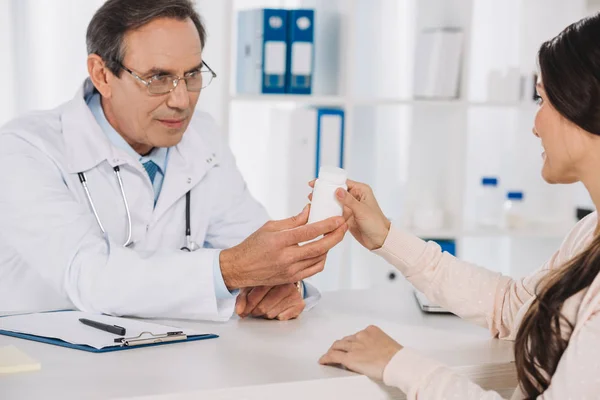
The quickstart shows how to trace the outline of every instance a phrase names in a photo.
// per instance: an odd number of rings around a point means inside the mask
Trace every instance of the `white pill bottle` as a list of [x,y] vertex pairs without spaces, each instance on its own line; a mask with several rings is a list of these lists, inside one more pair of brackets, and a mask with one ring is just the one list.
[[318,178],[315,183],[312,195],[312,202],[308,222],[309,224],[321,221],[331,217],[339,216],[343,216],[343,207],[339,202],[335,193],[338,188],[347,189],[346,181],[347,177],[346,171],[340,168],[329,166],[324,166],[319,169]]

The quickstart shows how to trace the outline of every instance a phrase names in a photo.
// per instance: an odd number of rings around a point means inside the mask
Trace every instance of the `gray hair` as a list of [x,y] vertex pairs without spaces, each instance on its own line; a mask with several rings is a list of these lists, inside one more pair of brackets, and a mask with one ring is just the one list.
[[125,49],[123,44],[124,36],[128,31],[136,29],[158,18],[171,18],[179,20],[191,19],[196,27],[200,37],[202,47],[204,47],[206,39],[206,31],[199,15],[194,8],[193,2],[189,0],[108,0],[97,10],[87,28],[86,41],[88,54],[96,54],[103,59],[108,69],[116,76],[120,76],[122,63],[125,55]]

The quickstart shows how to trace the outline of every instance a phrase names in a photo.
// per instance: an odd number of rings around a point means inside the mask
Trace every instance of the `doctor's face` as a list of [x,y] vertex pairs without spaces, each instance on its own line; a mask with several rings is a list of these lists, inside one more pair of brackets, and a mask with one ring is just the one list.
[[[179,143],[191,120],[200,93],[188,91],[184,80],[180,80],[176,88],[167,94],[150,94],[147,87],[129,72],[123,70],[119,78],[109,80],[110,96],[103,98],[103,107],[110,123],[139,154],[145,154],[155,147],[171,147]],[[190,19],[181,21],[174,19],[162,18],[153,21],[136,30],[126,33],[123,44],[125,53],[123,66],[145,81],[165,75],[174,75],[182,77],[191,72],[199,71],[202,65],[202,47],[198,31]]]

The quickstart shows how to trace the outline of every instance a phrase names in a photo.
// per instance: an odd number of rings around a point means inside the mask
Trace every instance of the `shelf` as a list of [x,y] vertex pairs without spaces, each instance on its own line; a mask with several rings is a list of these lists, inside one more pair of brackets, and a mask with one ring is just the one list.
[[503,102],[483,101],[479,102],[467,101],[459,99],[416,99],[382,98],[372,98],[370,99],[361,99],[351,100],[352,103],[358,106],[371,106],[390,105],[429,106],[447,106],[480,107],[516,108],[536,107],[536,103],[532,102]]
[[235,95],[230,96],[230,101],[235,102],[249,102],[272,103],[285,103],[294,104],[317,105],[344,106],[347,102],[347,98],[340,96],[330,96],[308,95],[288,95],[272,94],[244,95],[235,94]]
[[475,102],[470,102],[467,104],[471,107],[475,107],[506,108],[523,108],[536,107],[537,105],[534,101],[529,102],[525,101],[509,102],[485,101]]
[[230,96],[230,101],[245,102],[280,103],[319,105],[346,106],[350,104],[356,106],[396,106],[400,105],[415,106],[441,106],[462,107],[519,108],[535,107],[537,103],[520,101],[519,102],[467,101],[460,99],[414,99],[392,98],[352,98],[344,96],[299,95],[261,94],[253,95],[235,94]]
[[408,232],[421,238],[430,239],[450,240],[464,238],[487,238],[500,237],[525,238],[561,239],[565,237],[572,226],[564,226],[562,227],[550,227],[546,228],[540,227],[514,230],[504,229],[480,229],[476,228],[461,230],[445,229],[429,231],[422,231],[409,228],[403,228]]
[[425,230],[416,230],[408,228],[405,228],[406,231],[420,238],[425,239],[453,240],[454,240],[461,236],[459,231],[450,229],[444,229],[431,231]]
[[564,226],[566,227],[537,227],[518,229],[513,230],[507,229],[466,229],[461,234],[462,237],[472,238],[483,237],[500,237],[504,236],[516,238],[533,238],[556,239],[561,239],[565,237],[569,231],[571,227]]
[[446,106],[465,106],[467,103],[459,99],[412,99],[390,98],[361,98],[359,99],[353,99],[351,102],[357,106],[374,106],[397,105],[409,105],[413,106],[417,105]]
[[295,95],[273,95],[269,94],[247,95],[236,95],[230,97],[231,101],[253,102],[276,103],[320,104],[327,105],[343,105],[352,104],[356,106],[373,106],[396,105],[434,105],[463,106],[467,103],[459,99],[454,100],[450,99],[446,100],[442,99],[438,100],[434,99],[429,100],[425,99],[411,99],[389,98],[364,98],[354,99],[342,96]]

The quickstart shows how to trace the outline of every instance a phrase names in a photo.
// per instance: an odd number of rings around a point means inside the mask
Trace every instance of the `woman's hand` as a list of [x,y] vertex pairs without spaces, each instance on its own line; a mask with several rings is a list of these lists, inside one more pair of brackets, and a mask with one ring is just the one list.
[[[344,207],[344,215],[351,233],[360,244],[369,250],[374,250],[382,247],[388,234],[391,225],[390,221],[386,218],[376,200],[372,190],[368,185],[347,179],[348,193],[342,189],[338,189],[336,193],[337,199]],[[309,185],[314,188],[314,180]]]
[[325,355],[320,358],[319,363],[325,365],[341,365],[352,371],[362,374],[374,379],[382,380],[385,368],[396,353],[404,348],[386,334],[379,328],[374,326],[370,326],[354,335],[346,337],[344,339],[336,341]]

